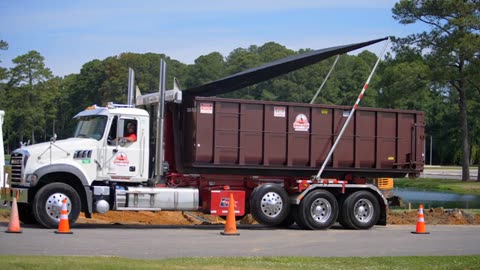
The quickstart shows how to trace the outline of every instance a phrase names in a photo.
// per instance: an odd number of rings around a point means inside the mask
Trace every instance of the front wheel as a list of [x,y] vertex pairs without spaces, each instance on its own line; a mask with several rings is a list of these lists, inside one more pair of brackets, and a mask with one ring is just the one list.
[[250,208],[253,218],[262,224],[275,226],[280,224],[286,219],[289,214],[290,210],[290,206],[288,200],[288,195],[284,189],[280,185],[274,184],[264,184],[255,188],[255,189],[252,193],[250,200]]
[[367,191],[357,191],[347,197],[343,203],[341,212],[340,217],[340,222],[342,226],[349,229],[353,229],[362,230],[369,229],[375,225],[378,221],[380,216],[380,206],[378,201],[376,197],[371,193]]
[[297,223],[301,228],[305,229],[316,230],[327,229],[331,227],[335,222],[338,216],[338,204],[336,199],[333,194],[325,190],[314,190],[308,194],[302,201],[298,207],[298,210],[295,216]]
[[75,223],[80,213],[81,207],[81,201],[77,192],[69,185],[62,183],[53,183],[45,186],[40,189],[35,196],[33,202],[33,213],[38,223],[47,228],[57,228],[59,223],[61,214],[62,202],[65,198],[67,200],[67,204],[69,223],[71,226]]

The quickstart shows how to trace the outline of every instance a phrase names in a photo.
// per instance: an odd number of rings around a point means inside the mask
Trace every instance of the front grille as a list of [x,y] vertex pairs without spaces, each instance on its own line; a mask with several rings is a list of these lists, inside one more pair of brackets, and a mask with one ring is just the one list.
[[10,162],[11,166],[11,183],[14,184],[21,184],[22,180],[23,171],[24,163],[24,157],[23,153],[15,151],[16,152],[12,153]]

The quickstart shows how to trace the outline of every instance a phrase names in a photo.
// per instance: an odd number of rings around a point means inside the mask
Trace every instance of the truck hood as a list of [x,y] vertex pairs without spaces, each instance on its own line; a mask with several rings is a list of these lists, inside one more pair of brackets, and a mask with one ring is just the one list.
[[[66,155],[66,151],[69,155],[67,156],[72,156],[76,150],[92,150],[99,146],[100,142],[94,139],[88,138],[71,138],[63,140],[58,140],[53,144],[51,149],[53,156],[61,155],[62,152]],[[27,150],[30,155],[33,156],[49,157],[50,148],[51,142],[42,143],[26,146],[21,149]],[[43,155],[41,154],[46,151]]]

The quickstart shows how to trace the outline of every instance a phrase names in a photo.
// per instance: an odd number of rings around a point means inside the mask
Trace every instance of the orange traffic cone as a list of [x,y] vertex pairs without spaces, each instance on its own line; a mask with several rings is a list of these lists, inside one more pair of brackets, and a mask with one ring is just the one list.
[[9,233],[22,233],[20,226],[19,216],[18,212],[17,201],[16,197],[13,197],[12,205],[11,207],[10,220],[8,228],[6,232]]
[[57,231],[54,232],[57,234],[72,234],[74,233],[70,231],[68,216],[67,201],[65,198],[62,202],[63,203],[62,206],[60,219],[59,226]]
[[429,232],[426,232],[425,219],[424,221],[423,205],[421,204],[419,205],[418,216],[418,220],[416,226],[416,231],[411,233],[418,234],[429,234]]
[[235,203],[233,195],[231,192],[229,202],[229,207],[226,221],[225,225],[224,232],[221,232],[222,235],[239,235],[241,234],[237,233],[235,215]]

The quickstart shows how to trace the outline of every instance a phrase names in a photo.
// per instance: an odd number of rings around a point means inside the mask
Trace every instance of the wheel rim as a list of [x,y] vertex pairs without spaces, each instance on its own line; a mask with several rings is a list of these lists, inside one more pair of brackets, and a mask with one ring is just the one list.
[[275,217],[279,215],[283,208],[283,201],[280,195],[274,192],[268,192],[262,197],[261,204],[261,209],[264,214],[270,217]]
[[69,198],[69,197],[62,193],[54,193],[49,196],[46,201],[45,205],[45,209],[47,213],[48,216],[53,220],[58,222],[60,220],[61,210],[63,204],[63,200],[66,199],[67,201],[67,209],[69,214],[71,210],[71,202]]
[[372,202],[366,199],[361,199],[356,202],[356,203],[354,207],[354,215],[356,219],[360,222],[367,223],[372,219],[374,212],[374,208]]
[[310,213],[314,221],[318,223],[324,223],[329,220],[329,219],[332,214],[332,208],[331,203],[327,200],[323,198],[317,198],[312,204],[310,208]]

